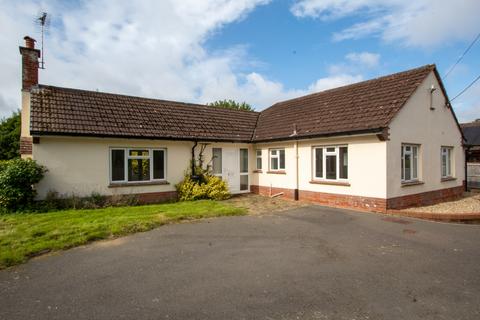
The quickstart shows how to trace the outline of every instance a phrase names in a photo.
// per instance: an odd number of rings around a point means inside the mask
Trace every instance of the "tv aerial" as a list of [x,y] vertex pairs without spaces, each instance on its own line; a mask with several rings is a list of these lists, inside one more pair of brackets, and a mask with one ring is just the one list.
[[40,12],[37,16],[35,20],[35,22],[39,27],[40,25],[41,37],[41,59],[40,63],[39,68],[44,69],[45,69],[45,65],[44,58],[45,54],[44,45],[44,38],[46,31],[48,28],[50,24],[50,15],[46,12]]

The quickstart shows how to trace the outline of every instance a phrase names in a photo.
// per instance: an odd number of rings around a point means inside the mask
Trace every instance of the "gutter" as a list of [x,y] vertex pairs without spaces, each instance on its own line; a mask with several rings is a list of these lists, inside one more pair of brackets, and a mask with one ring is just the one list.
[[296,140],[305,140],[319,138],[335,137],[352,136],[369,135],[374,134],[382,134],[384,129],[385,128],[376,128],[372,129],[367,129],[351,131],[346,131],[331,133],[318,134],[306,135],[298,136],[300,135],[294,135],[286,137],[272,138],[253,140],[252,143],[263,143],[283,141]]

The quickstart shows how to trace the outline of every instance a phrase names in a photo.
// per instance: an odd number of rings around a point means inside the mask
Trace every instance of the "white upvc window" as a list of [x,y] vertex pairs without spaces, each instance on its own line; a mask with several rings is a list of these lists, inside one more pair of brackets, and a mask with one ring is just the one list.
[[314,180],[325,180],[348,181],[348,147],[343,145],[341,146],[319,146],[313,148],[313,176]]
[[110,149],[110,183],[134,183],[156,181],[162,181],[166,180],[166,149],[154,148],[119,148],[115,147]]
[[452,171],[452,163],[453,147],[448,147],[442,146],[441,149],[441,177],[444,178],[449,178],[453,176]]
[[222,177],[222,148],[212,148],[212,170],[214,175]]
[[401,178],[402,182],[407,182],[418,181],[418,170],[419,164],[418,166],[419,160],[419,145],[409,144],[402,144],[401,149]]
[[285,170],[285,149],[271,149],[269,150],[270,156],[270,165],[269,170],[272,171],[280,171]]
[[263,150],[259,149],[255,151],[256,153],[256,170],[262,170],[262,151]]
[[239,152],[240,170],[240,190],[243,191],[248,191],[249,187],[249,168],[248,164],[249,160],[248,153],[248,149],[244,148],[240,148]]

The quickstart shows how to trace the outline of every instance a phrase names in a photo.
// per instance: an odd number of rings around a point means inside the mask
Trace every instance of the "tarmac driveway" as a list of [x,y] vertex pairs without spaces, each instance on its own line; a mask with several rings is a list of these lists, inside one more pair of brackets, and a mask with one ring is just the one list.
[[32,260],[27,264],[0,272],[0,319],[358,319],[480,319],[480,225],[445,224],[312,206],[270,215],[220,218],[198,222],[165,226],[155,230],[111,241],[107,241]]

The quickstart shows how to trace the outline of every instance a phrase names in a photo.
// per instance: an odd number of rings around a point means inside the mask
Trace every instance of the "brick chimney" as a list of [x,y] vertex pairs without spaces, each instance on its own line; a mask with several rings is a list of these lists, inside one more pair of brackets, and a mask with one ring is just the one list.
[[22,56],[22,90],[30,90],[31,87],[38,84],[38,66],[39,68],[38,59],[40,56],[40,50],[35,49],[35,44],[36,40],[28,36],[24,36],[25,43],[25,47],[19,46],[20,52]]

